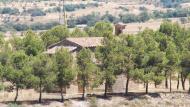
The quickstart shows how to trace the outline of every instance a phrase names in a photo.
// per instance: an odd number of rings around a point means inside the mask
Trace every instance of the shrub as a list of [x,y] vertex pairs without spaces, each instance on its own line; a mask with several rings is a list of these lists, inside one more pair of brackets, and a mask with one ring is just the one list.
[[7,14],[14,15],[19,13],[19,10],[15,8],[12,8],[6,7],[4,8],[0,8],[0,13],[3,14]]
[[144,11],[142,12],[138,15],[133,14],[129,13],[122,15],[120,15],[120,20],[125,23],[138,22],[143,22],[147,21],[151,18],[149,14],[147,13],[149,12]]
[[45,30],[50,29],[55,26],[59,25],[59,23],[57,22],[50,22],[48,23],[35,23],[30,25],[30,28],[33,30]]
[[147,8],[143,6],[142,6],[138,8],[140,9],[138,10],[143,11],[147,11]]
[[77,24],[88,24],[86,25],[91,26],[95,25],[95,23],[101,20],[101,17],[99,13],[93,13],[91,14],[77,18],[76,20]]
[[77,22],[74,18],[69,18],[69,20],[67,22],[69,28],[74,28],[76,26]]
[[101,20],[108,22],[109,22],[113,23],[118,22],[119,19],[116,17],[108,13],[107,13],[101,17]]
[[30,27],[32,30],[45,30],[44,24],[40,23],[33,23],[35,24],[31,24]]
[[30,14],[31,14],[32,17],[39,16],[45,16],[47,14],[41,9],[38,8],[34,9],[30,9],[26,11]]
[[4,89],[6,87],[2,84],[0,84],[0,91]]
[[2,32],[11,31],[15,31],[15,29],[13,27],[14,24],[12,23],[7,23],[0,25],[0,31]]
[[126,11],[130,11],[129,10],[127,7],[119,6],[119,9]]
[[138,15],[138,18],[139,22],[144,22],[149,20],[150,18],[150,17],[148,13],[148,12],[145,11],[141,13]]
[[180,19],[181,23],[184,24],[188,22],[188,19],[183,17],[181,18]]
[[122,22],[126,23],[137,22],[138,21],[138,17],[136,15],[132,14],[127,13],[129,14],[120,15],[120,18]]
[[176,7],[179,6],[180,3],[184,1],[182,0],[161,0],[161,4],[162,2],[164,6],[168,8]]
[[[88,7],[97,7],[100,5],[97,3],[90,3],[86,4],[68,4],[64,5],[64,9],[69,12],[74,11],[80,9],[84,9]],[[50,13],[54,12],[60,12],[61,8],[60,10],[60,7],[53,7],[55,8],[50,8],[45,11]]]
[[92,97],[91,99],[90,97],[89,103],[90,103],[89,107],[98,107],[97,101],[96,97]]
[[29,29],[29,27],[25,24],[14,24],[13,27],[15,30],[20,31],[24,31]]
[[8,107],[23,107],[17,104],[10,103],[9,105],[8,103]]

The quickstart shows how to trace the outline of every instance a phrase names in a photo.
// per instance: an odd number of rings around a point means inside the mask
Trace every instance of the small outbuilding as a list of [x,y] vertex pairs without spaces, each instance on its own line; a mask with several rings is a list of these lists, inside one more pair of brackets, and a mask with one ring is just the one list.
[[96,47],[101,46],[103,46],[103,39],[105,38],[101,37],[75,37],[77,38],[71,37],[73,38],[67,38],[59,42],[49,46],[46,52],[45,53],[49,54],[53,54],[57,51],[56,50],[62,49],[60,48],[65,48],[69,50],[72,53],[74,53],[79,51],[83,48],[88,48],[93,51]]

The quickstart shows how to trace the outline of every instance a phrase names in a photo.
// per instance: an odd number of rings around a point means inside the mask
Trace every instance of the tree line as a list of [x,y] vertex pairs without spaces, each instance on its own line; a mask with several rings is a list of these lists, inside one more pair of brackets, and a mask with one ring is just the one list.
[[[94,26],[97,22],[102,21],[104,21],[112,23],[119,23],[117,22],[129,23],[140,22],[138,23],[149,21],[147,20],[153,19],[157,19],[162,18],[167,19],[167,17],[169,21],[169,18],[180,18],[181,23],[184,23],[182,24],[189,22],[189,19],[190,11],[187,9],[176,8],[175,10],[170,10],[169,8],[166,12],[158,11],[156,10],[151,13],[147,12],[146,8],[144,7],[140,7],[141,13],[137,15],[129,13],[129,12],[119,14],[119,16],[115,16],[107,12],[103,15],[100,15],[100,13],[93,12],[93,13],[75,18],[74,16],[70,16],[67,21],[68,27],[70,28],[74,28],[78,25],[82,25],[84,24],[90,27]],[[4,24],[0,25],[0,31],[2,32],[6,32],[10,30],[13,31],[27,31],[28,29],[37,30],[47,30],[56,26],[60,24],[59,23],[58,21],[54,21],[46,23],[35,23],[28,25],[30,24],[23,24],[16,22],[19,21],[19,17],[18,20],[14,21],[7,21]],[[42,16],[46,14],[38,9],[30,9],[25,12],[26,14],[27,12],[31,14],[31,16]],[[15,9],[7,8],[3,8],[5,9],[0,9],[0,13],[3,14],[18,14],[17,10]],[[34,19],[32,17],[30,21],[34,21]],[[128,11],[127,9],[123,11]],[[119,7],[122,8],[126,8],[124,7]]]
[[[156,87],[165,81],[165,89],[169,88],[172,93],[172,80],[177,74],[177,90],[179,87],[180,80],[184,91],[186,79],[190,81],[189,75],[190,63],[189,57],[190,59],[190,34],[188,29],[182,28],[179,24],[166,21],[164,21],[161,25],[159,30],[155,31],[147,29],[135,35],[120,34],[119,36],[112,33],[113,29],[110,23],[104,22],[98,22],[92,29],[83,31],[77,29],[72,32],[70,32],[66,26],[58,26],[38,35],[29,30],[23,36],[23,38],[14,37],[6,42],[1,35],[0,44],[0,76],[2,84],[6,81],[11,83],[12,90],[15,90],[16,94],[14,101],[17,101],[19,94],[19,90],[24,89],[34,89],[39,92],[39,102],[42,103],[43,92],[50,92],[54,89],[60,91],[61,101],[64,101],[63,89],[71,84],[76,80],[82,88],[82,99],[85,99],[86,89],[88,88],[92,89],[103,84],[105,85],[104,93],[104,97],[107,97],[107,93],[112,87],[116,80],[118,75],[126,75],[126,86],[125,95],[128,95],[128,89],[131,80],[140,84],[144,84],[145,88],[145,93],[148,93],[149,85],[150,83],[154,83]],[[69,36],[74,37],[81,34],[83,36],[88,36],[94,34],[94,36],[104,36],[103,46],[98,47],[93,51],[87,48],[82,48],[76,56],[76,60],[68,50],[64,49],[57,50],[55,54],[50,56],[44,53],[44,52],[48,46],[61,40]]]

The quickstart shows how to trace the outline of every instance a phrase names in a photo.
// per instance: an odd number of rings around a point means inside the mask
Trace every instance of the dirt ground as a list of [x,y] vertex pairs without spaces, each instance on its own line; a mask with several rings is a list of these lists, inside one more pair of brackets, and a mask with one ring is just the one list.
[[142,93],[129,93],[128,97],[121,94],[111,95],[107,98],[106,99],[98,96],[89,97],[85,100],[80,100],[79,98],[75,99],[71,99],[67,100],[63,103],[56,99],[57,100],[47,100],[40,104],[39,105],[37,101],[27,101],[19,102],[18,105],[20,106],[11,106],[11,103],[9,102],[4,103],[0,103],[0,107],[189,107],[190,103],[190,95],[186,93],[179,92],[175,92],[171,93],[151,93],[147,95],[146,95]]
[[[123,81],[122,77],[120,77],[113,86],[114,90],[113,90],[115,94],[109,95],[108,99],[105,99],[101,96],[103,96],[104,89],[103,85],[99,87],[99,91],[97,92],[89,92],[87,93],[91,95],[84,101],[80,100],[81,95],[79,94],[72,94],[72,93],[65,95],[65,99],[66,99],[65,103],[61,103],[60,100],[60,94],[58,93],[43,93],[42,97],[43,99],[43,103],[38,105],[38,101],[39,93],[35,91],[32,89],[24,90],[20,90],[19,93],[18,101],[21,106],[22,107],[117,107],[115,106],[122,107],[140,107],[138,106],[147,107],[189,107],[190,101],[190,95],[187,93],[189,86],[188,82],[186,82],[186,90],[184,91],[182,90],[181,83],[180,84],[179,90],[176,89],[177,83],[176,79],[172,81],[172,93],[169,93],[169,89],[165,89],[164,84],[164,82],[156,88],[155,88],[153,83],[149,84],[149,93],[151,93],[147,95],[143,94],[145,93],[145,89],[143,84],[137,83],[130,81],[129,88],[129,94],[128,96],[124,96],[125,88],[125,81]],[[8,107],[13,100],[15,96],[15,92],[5,92],[1,91],[0,94],[0,107]],[[92,96],[95,95],[97,96]]]
[[[107,3],[105,3],[103,2],[98,4],[101,6],[97,7],[93,7],[84,9],[80,9],[72,12],[67,12],[67,18],[71,17],[70,16],[78,18],[76,17],[78,17],[89,14],[93,12],[98,12],[102,15],[106,13],[107,12],[114,15],[114,16],[118,16],[120,14],[126,13],[119,7],[126,7],[128,8],[130,13],[137,14],[141,13],[140,12],[139,8],[142,7],[146,7],[150,13],[151,12],[154,10],[166,11],[167,10],[161,7],[155,7],[154,5],[150,4],[151,5],[145,4],[140,4],[138,0],[137,1],[129,0],[113,0],[111,1]],[[145,28],[149,28],[155,30],[159,29],[161,22],[162,24],[163,19],[155,19],[157,20],[152,19],[147,22],[141,23],[130,23],[125,25],[127,25],[125,31],[124,29],[124,33],[133,34],[135,34],[145,29]],[[36,23],[45,23],[53,21],[58,21],[59,19],[59,13],[47,13],[47,15],[46,16],[42,16],[34,17],[34,21],[31,22],[31,16],[21,17],[18,23],[25,23],[29,24]],[[56,3],[57,6],[58,4],[58,2],[54,1],[49,2],[45,1],[47,2],[41,2],[37,3],[33,2],[29,3],[19,2],[21,3],[15,2],[11,3],[4,5],[6,4],[0,4],[0,7],[12,7],[19,8],[21,11],[24,5],[26,5],[26,8],[44,8],[42,9],[53,8],[49,6],[46,4]],[[175,22],[181,23],[179,18],[171,18],[172,21]],[[182,4],[184,8],[190,7],[190,6],[187,2],[186,4]],[[66,2],[69,4],[77,4],[82,3],[80,2]],[[12,21],[13,20],[16,20],[19,15],[15,16],[11,16]],[[0,24],[4,23],[3,22],[3,16],[4,15],[0,16]],[[189,27],[190,25],[190,23],[185,23],[187,24],[181,26]],[[5,33],[6,37],[10,35],[9,33]],[[21,32],[14,32],[16,34]],[[81,2],[83,3],[87,3],[89,2]]]
[[[151,5],[139,3],[139,1],[129,0],[118,0],[116,1],[109,1],[108,3],[102,2],[100,2],[98,7],[90,7],[85,9],[81,9],[71,12],[67,12],[67,18],[69,18],[71,16],[76,18],[81,16],[90,14],[93,12],[97,12],[101,14],[102,15],[108,12],[113,15],[116,16],[117,16],[120,14],[126,13],[119,7],[124,7],[129,9],[128,13],[139,14],[140,12],[139,8],[142,7],[143,7],[147,8],[149,12],[152,12],[154,10],[166,11],[167,10],[161,7],[156,7],[153,5]],[[0,6],[1,8],[6,7],[11,7],[19,9],[21,11],[23,11],[23,8],[29,9],[34,8],[40,8],[44,10],[48,10],[46,9],[51,8],[58,6],[58,1],[54,1],[48,2],[49,1],[45,1],[41,2],[28,2],[30,3],[22,2],[11,2],[13,3],[4,4],[0,3]],[[19,23],[32,23],[41,22],[46,23],[50,21],[58,21],[59,17],[59,13],[47,13],[47,15],[45,16],[33,17],[33,21],[29,21],[31,20],[31,16],[27,16],[11,15],[10,18],[13,21],[19,18]],[[91,1],[82,1],[77,2],[67,1],[66,4],[79,4],[83,3],[84,4],[93,2]],[[1,15],[0,19],[0,23],[2,23],[3,19],[9,15]],[[55,3],[55,6],[49,6],[49,4]]]

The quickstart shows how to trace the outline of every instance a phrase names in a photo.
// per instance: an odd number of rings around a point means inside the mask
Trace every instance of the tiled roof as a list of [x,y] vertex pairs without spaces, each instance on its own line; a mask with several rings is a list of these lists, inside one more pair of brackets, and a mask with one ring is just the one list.
[[67,49],[68,49],[69,53],[70,52],[76,49],[78,47],[66,46],[56,46],[52,48],[47,50],[48,51],[43,52],[46,54],[52,54],[57,53],[55,52],[62,48]]
[[[49,54],[53,54],[58,50],[62,48],[64,48],[69,49],[67,50],[71,52],[73,51],[79,47],[88,48],[92,47],[103,46],[103,39],[105,38],[101,37],[77,37],[73,38],[67,38],[61,41],[50,46],[49,46],[48,50],[43,53]],[[70,45],[64,45],[64,42],[70,42]]]
[[105,38],[101,37],[79,37],[75,38],[67,38],[65,39],[76,44],[82,47],[93,47],[102,46],[103,44],[103,39]]

